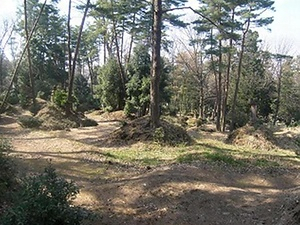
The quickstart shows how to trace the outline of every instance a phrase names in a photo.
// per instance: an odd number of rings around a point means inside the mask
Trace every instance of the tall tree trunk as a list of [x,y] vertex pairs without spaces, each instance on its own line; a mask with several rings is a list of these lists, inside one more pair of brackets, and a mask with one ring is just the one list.
[[[223,97],[222,108],[221,127],[222,132],[224,132],[226,128],[226,119],[228,95],[229,91],[230,78],[231,66],[232,57],[233,39],[232,37],[234,30],[233,26],[230,33],[231,35],[229,42],[229,44],[228,61],[226,74],[225,81]],[[235,8],[233,8],[232,11],[231,22],[234,23],[235,15]]]
[[[119,109],[121,109],[123,108],[125,104],[126,88],[126,80],[127,80],[126,76],[122,62],[122,48],[120,51],[120,48],[118,40],[118,36],[117,34],[115,21],[113,21],[113,26],[114,38],[117,54],[117,59],[119,70],[121,80],[122,84],[122,88],[120,92],[120,98]],[[122,40],[121,40],[122,42],[124,41]]]
[[71,8],[72,4],[71,0],[69,0],[68,11],[67,27],[68,35],[67,45],[68,55],[68,77],[69,78],[68,80],[70,84],[70,80],[72,69],[72,56],[71,39],[71,26],[70,22],[71,18]]
[[25,21],[24,19],[25,25],[24,23],[25,28],[26,40],[28,41],[27,50],[27,55],[29,70],[29,79],[30,81],[32,100],[34,110],[36,105],[35,88],[35,84],[33,72],[32,68],[31,53],[30,48],[30,44],[28,28],[28,23],[27,6],[27,0],[24,0],[24,11]]
[[87,61],[89,72],[91,83],[91,85],[90,86],[92,95],[94,95],[94,83],[95,85],[94,78],[94,72],[92,59],[89,59],[89,57],[87,57]]
[[199,115],[201,119],[205,119],[204,110],[204,84],[203,67],[203,62],[202,53],[201,56],[201,63],[200,67],[201,65],[200,72],[200,94],[199,111]]
[[[72,67],[69,79],[68,96],[66,108],[66,112],[68,116],[69,115],[72,113],[72,106],[73,88],[75,73],[77,57],[78,57],[80,44],[82,35],[82,33],[85,21],[89,7],[90,3],[90,0],[87,0],[86,6],[85,8],[84,15],[83,15],[79,31],[77,38],[76,46],[73,60],[72,65]],[[70,3],[69,6],[70,8]],[[70,53],[69,54],[70,56]],[[70,62],[70,59],[69,60]]]
[[237,98],[239,87],[240,79],[242,71],[242,65],[244,52],[245,48],[245,44],[246,36],[249,30],[250,26],[250,18],[248,18],[246,28],[243,33],[241,47],[241,49],[239,57],[238,68],[236,81],[235,86],[233,102],[232,106],[231,115],[232,118],[230,126],[230,131],[233,131],[235,128],[236,118],[236,114],[235,116],[236,110]]
[[216,127],[217,131],[221,131],[221,114],[222,108],[221,110],[222,102],[222,42],[223,41],[219,40],[219,55],[218,64],[219,64],[218,68],[218,72],[217,89],[218,89],[217,94],[218,92],[217,99],[217,110]]
[[275,111],[273,125],[275,125],[278,117],[278,115],[280,104],[281,92],[282,74],[283,70],[282,63],[282,59],[278,59],[280,60],[279,63],[279,71],[278,78],[277,95],[277,99]]
[[[215,63],[212,52],[210,55],[210,58],[212,66],[212,70],[214,75],[215,83],[216,97],[214,105],[213,113],[212,114],[212,118],[210,119],[214,120],[216,118],[218,102],[219,91],[218,88],[218,80],[216,71],[216,67]],[[211,28],[210,40],[211,38],[211,44],[213,41],[213,31]],[[212,49],[212,44],[211,46],[211,51]]]
[[159,87],[161,71],[161,57],[160,53],[161,47],[161,40],[162,18],[162,0],[152,0],[153,10],[153,20],[152,43],[152,69],[151,73],[150,94],[150,105],[151,121],[151,125],[154,129],[155,128],[159,127],[160,123],[160,109],[159,102],[160,104],[159,93]]
[[[126,63],[126,67],[125,71],[127,72],[128,67],[131,57],[132,47],[133,49],[134,34],[131,34],[129,47],[128,52],[127,60]],[[134,27],[135,25],[136,17],[136,13],[134,13],[133,19],[132,23]]]
[[38,16],[34,23],[34,24],[29,35],[25,45],[22,51],[19,59],[16,65],[12,75],[12,78],[5,96],[0,107],[0,112],[1,114],[4,110],[5,105],[11,89],[15,80],[17,76],[17,73],[22,61],[24,55],[30,40],[31,39],[34,32],[36,28],[42,13],[47,2],[47,0],[45,0],[42,6]]
[[103,36],[103,61],[105,65],[107,61],[107,36],[106,38],[107,33],[105,30],[105,34]]

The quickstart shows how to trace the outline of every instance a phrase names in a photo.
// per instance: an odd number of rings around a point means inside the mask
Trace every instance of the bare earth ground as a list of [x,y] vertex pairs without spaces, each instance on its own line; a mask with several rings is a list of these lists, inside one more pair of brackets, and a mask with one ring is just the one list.
[[171,164],[153,167],[136,166],[128,164],[121,164],[107,160],[105,154],[97,144],[102,139],[119,126],[118,122],[103,121],[98,118],[99,123],[98,127],[72,129],[68,131],[35,131],[21,128],[13,117],[5,117],[1,119],[0,132],[3,136],[10,138],[14,147],[13,155],[16,159],[17,164],[21,169],[21,176],[29,173],[40,172],[50,161],[61,175],[76,182],[82,190],[75,203],[95,211],[98,215],[92,223],[96,225],[100,224],[161,225],[171,224],[176,225],[192,225],[197,224],[212,225],[223,224],[246,225],[275,224],[281,215],[282,209],[285,205],[286,196],[300,186],[300,177],[298,168],[265,169],[253,168],[234,168],[224,165],[201,162],[197,162],[190,164]]

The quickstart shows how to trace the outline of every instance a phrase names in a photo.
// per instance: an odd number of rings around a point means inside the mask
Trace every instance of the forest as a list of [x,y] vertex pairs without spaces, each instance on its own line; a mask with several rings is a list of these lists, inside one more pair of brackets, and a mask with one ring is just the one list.
[[[266,29],[273,22],[274,0],[200,0],[192,8],[187,0],[69,0],[67,14],[59,7],[62,0],[24,0],[16,11],[16,21],[3,20],[0,32],[0,137],[0,191],[7,194],[0,194],[0,216],[4,218],[0,224],[39,224],[43,225],[68,224],[271,224],[298,224],[300,220],[300,206],[293,204],[299,199],[300,111],[300,55],[292,54],[292,45],[283,41],[272,51],[259,35],[258,29]],[[20,190],[24,189],[20,195],[24,202],[14,201]],[[20,176],[31,177],[24,181],[18,180]],[[36,207],[37,215],[27,209]],[[218,216],[213,215],[214,210],[220,210]],[[211,199],[213,203],[201,206]],[[223,203],[224,196],[228,197],[227,202]],[[135,193],[129,198],[131,189]],[[255,193],[263,193],[259,198]],[[239,190],[237,196],[232,192]]]

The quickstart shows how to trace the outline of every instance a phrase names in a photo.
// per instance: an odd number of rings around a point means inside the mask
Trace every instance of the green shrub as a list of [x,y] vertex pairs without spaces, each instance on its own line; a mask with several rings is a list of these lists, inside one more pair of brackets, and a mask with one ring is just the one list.
[[19,98],[16,92],[14,91],[12,91],[8,97],[7,102],[8,103],[12,105],[15,105],[19,103]]
[[19,117],[18,121],[21,126],[25,128],[36,128],[41,127],[39,126],[43,123],[40,120],[34,117],[30,116],[21,116],[23,117]]
[[15,172],[13,168],[14,168],[11,161],[7,156],[7,152],[11,151],[12,149],[12,147],[10,143],[7,139],[0,138],[0,200],[7,196],[7,192],[14,182],[14,178]]
[[16,200],[13,206],[8,210],[0,221],[0,225],[14,225],[18,224],[27,225],[80,225],[82,222],[88,215],[83,209],[73,206],[72,203],[79,191],[73,182],[69,182],[62,178],[58,177],[54,169],[50,166],[45,169],[44,173],[43,173],[38,176],[31,177],[23,180],[19,193],[16,194]]
[[52,97],[55,104],[56,105],[62,108],[64,108],[65,107],[67,103],[68,95],[66,91],[60,89],[56,89],[58,90],[55,90]]
[[154,141],[161,144],[165,142],[165,132],[163,127],[158,127],[160,128],[156,128],[154,132],[153,137]]

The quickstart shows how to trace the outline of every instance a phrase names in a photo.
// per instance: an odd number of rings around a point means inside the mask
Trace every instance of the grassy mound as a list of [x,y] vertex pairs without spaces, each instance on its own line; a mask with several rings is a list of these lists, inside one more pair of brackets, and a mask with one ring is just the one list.
[[172,146],[184,144],[187,145],[192,143],[191,137],[187,134],[186,130],[179,126],[174,125],[164,120],[161,120],[161,127],[155,129],[150,126],[150,116],[145,116],[134,120],[127,123],[124,123],[122,127],[112,133],[106,141],[108,145],[117,144],[117,145],[126,144],[132,144],[138,142],[155,142],[164,145],[170,145]]
[[257,128],[254,127],[249,125],[246,125],[242,127],[237,129],[229,134],[227,139],[226,142],[232,144],[240,146],[245,146],[257,149],[269,150],[277,148],[275,139],[273,136],[273,132],[265,126],[261,126]]
[[65,112],[61,109],[53,105],[49,104],[41,110],[38,113],[35,117],[37,119],[41,122],[40,128],[42,129],[49,130],[61,130],[65,129],[81,127],[86,126],[96,126],[97,122],[87,118],[82,115],[78,114],[73,114],[69,116],[66,116]]

